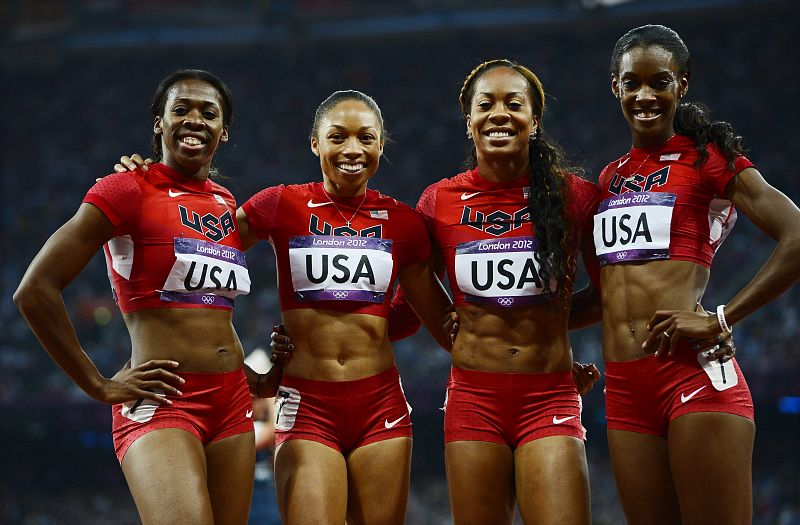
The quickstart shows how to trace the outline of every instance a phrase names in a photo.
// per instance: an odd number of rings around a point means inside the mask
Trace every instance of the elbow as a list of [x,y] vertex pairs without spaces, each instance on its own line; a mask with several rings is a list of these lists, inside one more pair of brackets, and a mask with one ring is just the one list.
[[42,303],[45,295],[41,287],[35,285],[28,280],[23,280],[13,295],[13,301],[15,305],[22,314],[25,315],[35,309],[38,305]]

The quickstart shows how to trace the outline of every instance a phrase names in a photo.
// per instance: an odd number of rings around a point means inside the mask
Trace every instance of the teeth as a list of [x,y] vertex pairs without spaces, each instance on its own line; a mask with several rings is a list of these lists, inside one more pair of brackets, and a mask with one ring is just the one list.
[[639,118],[643,118],[647,119],[654,118],[660,115],[660,112],[654,111],[640,111],[635,115]]
[[203,143],[200,140],[195,137],[185,137],[181,139],[184,144],[195,146]]
[[506,138],[511,136],[510,132],[504,131],[492,131],[494,132],[490,132],[488,136],[491,138]]
[[360,163],[358,164],[339,164],[338,167],[343,170],[351,172],[355,172],[359,171],[364,168],[364,164]]

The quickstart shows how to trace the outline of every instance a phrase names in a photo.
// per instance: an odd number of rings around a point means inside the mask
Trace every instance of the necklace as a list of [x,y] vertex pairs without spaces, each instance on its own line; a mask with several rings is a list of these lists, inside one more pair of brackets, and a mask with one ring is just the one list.
[[358,206],[355,211],[351,216],[349,221],[341,211],[336,203],[327,192],[324,188],[322,188],[323,192],[331,203],[332,203],[339,214],[345,221],[347,227],[349,228],[353,220],[359,212],[361,208],[365,201],[367,193],[366,189],[363,197],[361,202]]
[[[647,154],[639,165],[634,171],[631,166],[629,165],[628,173],[627,177],[623,177],[627,181],[632,180],[647,161],[651,154]],[[633,157],[630,155],[628,161]]]

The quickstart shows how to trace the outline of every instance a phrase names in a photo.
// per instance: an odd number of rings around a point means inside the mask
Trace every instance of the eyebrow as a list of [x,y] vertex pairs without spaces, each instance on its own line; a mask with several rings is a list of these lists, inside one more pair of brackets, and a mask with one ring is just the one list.
[[215,101],[203,100],[185,97],[179,97],[174,100],[174,102],[190,103],[200,101],[203,105],[219,107],[221,106]]
[[[348,129],[344,126],[343,126],[335,124],[330,124],[327,129],[333,128],[343,130]],[[372,129],[378,130],[373,126],[363,126],[358,130],[360,131],[364,131]]]
[[[510,92],[503,95],[506,96],[523,96],[526,94],[523,92]],[[489,96],[494,96],[494,93],[488,92],[480,92],[475,95],[478,96],[482,95]]]

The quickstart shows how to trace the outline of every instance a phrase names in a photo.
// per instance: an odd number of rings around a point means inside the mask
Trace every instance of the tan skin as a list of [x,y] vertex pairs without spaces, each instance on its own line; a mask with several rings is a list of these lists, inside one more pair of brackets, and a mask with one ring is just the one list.
[[[588,524],[590,520],[588,472],[583,441],[567,436],[552,436],[531,441],[514,450],[504,445],[478,441],[456,441],[445,444],[445,457],[452,513],[455,524],[512,523],[515,500],[525,523]],[[457,308],[458,332],[452,351],[453,365],[460,368],[496,372],[536,373],[572,370],[572,353],[567,333],[569,318],[568,311],[548,305],[507,308],[467,305]],[[476,144],[479,176],[494,182],[510,181],[528,175],[530,168],[528,157],[528,137],[539,125],[528,82],[522,75],[510,68],[499,67],[487,71],[477,79],[466,125]],[[510,137],[491,138],[489,132],[500,129],[510,131]]]
[[[751,461],[755,430],[752,420],[726,413],[693,413],[677,417],[670,425],[667,438],[611,429],[608,434],[617,486],[628,521],[632,524],[662,524],[750,523],[752,515]],[[604,357],[608,361],[628,361],[644,357],[655,351],[666,354],[687,350],[682,346],[688,337],[695,340],[722,337],[722,330],[715,316],[695,311],[695,304],[703,296],[709,277],[708,269],[686,261],[653,261],[644,263],[608,265],[601,270]],[[752,280],[726,304],[725,313],[729,324],[736,323],[785,291],[800,275],[800,211],[787,197],[766,182],[756,169],[748,168],[739,172],[726,189],[726,197],[764,232],[778,242],[774,252]],[[658,146],[674,134],[673,119],[677,104],[688,88],[688,77],[679,74],[674,58],[661,47],[633,48],[622,56],[619,72],[612,77],[611,87],[630,126],[634,147]],[[709,490],[713,491],[713,504],[709,504]]]
[[[218,373],[237,370],[244,365],[242,347],[232,324],[232,312],[207,309],[158,309],[130,312],[122,315],[131,337],[132,355],[128,364],[112,378],[104,378],[81,348],[60,294],[113,234],[112,222],[92,204],[82,204],[76,214],[49,239],[31,264],[14,296],[15,301],[42,345],[59,365],[87,394],[101,402],[113,404],[144,398],[171,405],[170,397],[180,396],[181,379],[174,371]],[[252,489],[254,457],[253,433],[244,433],[204,445],[193,435],[181,429],[167,428],[152,431],[134,441],[121,465],[144,524],[183,523],[246,523]],[[219,143],[228,140],[228,131],[223,122],[221,97],[213,86],[201,80],[189,79],[176,82],[169,90],[163,115],[155,119],[154,131],[161,139],[165,164],[188,177],[203,180],[208,177],[211,161]],[[251,390],[255,393],[258,376],[245,366]],[[189,145],[180,140],[187,135],[201,137],[201,145]],[[164,390],[166,397],[156,395],[152,389]]]

